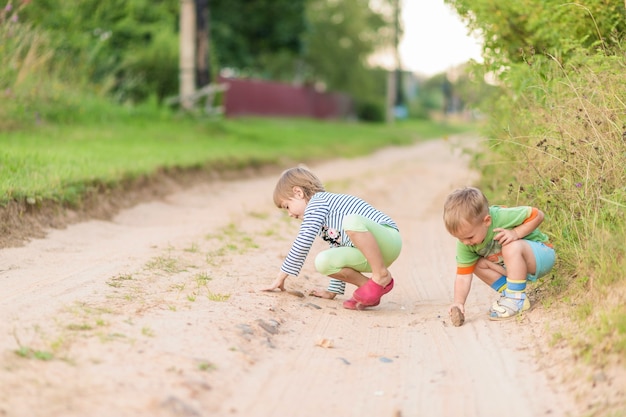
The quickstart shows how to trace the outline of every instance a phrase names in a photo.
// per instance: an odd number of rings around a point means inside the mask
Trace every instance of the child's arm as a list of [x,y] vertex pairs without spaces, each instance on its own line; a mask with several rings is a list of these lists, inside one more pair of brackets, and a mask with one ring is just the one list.
[[465,314],[464,305],[470,291],[473,274],[472,273],[468,274],[457,274],[454,285],[454,300],[452,305],[450,306],[449,311],[455,306],[459,308],[463,314]]
[[544,219],[544,214],[540,209],[533,208],[530,217],[523,223],[511,229],[494,228],[495,235],[494,240],[498,241],[503,246],[511,242],[522,239],[538,228]]

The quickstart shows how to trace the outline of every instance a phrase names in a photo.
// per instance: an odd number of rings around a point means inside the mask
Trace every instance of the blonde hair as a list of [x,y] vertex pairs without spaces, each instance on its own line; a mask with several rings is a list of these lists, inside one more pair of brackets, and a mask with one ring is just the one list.
[[447,231],[453,235],[457,233],[464,223],[473,224],[481,220],[489,214],[489,204],[485,195],[478,189],[474,187],[465,187],[457,190],[448,195],[444,204],[443,219]]
[[300,187],[302,190],[307,201],[316,193],[325,191],[325,189],[318,177],[305,167],[300,166],[285,170],[281,175],[275,187],[273,195],[273,201],[278,208],[282,208],[281,205],[283,201],[293,197],[293,187]]

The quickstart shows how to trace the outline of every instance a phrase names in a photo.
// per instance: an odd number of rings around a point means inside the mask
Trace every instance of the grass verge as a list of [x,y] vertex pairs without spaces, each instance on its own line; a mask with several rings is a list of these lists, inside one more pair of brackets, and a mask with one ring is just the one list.
[[339,122],[325,122],[297,119],[247,119],[203,121],[177,117],[153,118],[143,113],[107,123],[95,123],[71,125],[36,126],[26,130],[0,133],[0,158],[3,174],[0,178],[0,204],[6,205],[9,201],[23,201],[32,205],[50,200],[65,205],[77,205],[89,190],[114,188],[124,182],[142,177],[149,177],[162,170],[224,170],[312,161],[317,159],[358,156],[386,146],[411,144],[416,141],[459,132],[467,127],[448,126],[431,122],[407,122],[385,125]]

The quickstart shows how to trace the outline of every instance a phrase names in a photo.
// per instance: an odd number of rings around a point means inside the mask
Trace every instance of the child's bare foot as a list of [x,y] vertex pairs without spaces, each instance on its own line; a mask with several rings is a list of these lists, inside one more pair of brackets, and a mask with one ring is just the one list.
[[337,294],[326,290],[313,289],[309,294],[309,295],[325,299],[331,299],[331,300],[335,298]]
[[391,274],[387,272],[386,274],[380,276],[376,276],[372,275],[372,280],[379,285],[383,287],[386,287],[393,279],[392,275]]

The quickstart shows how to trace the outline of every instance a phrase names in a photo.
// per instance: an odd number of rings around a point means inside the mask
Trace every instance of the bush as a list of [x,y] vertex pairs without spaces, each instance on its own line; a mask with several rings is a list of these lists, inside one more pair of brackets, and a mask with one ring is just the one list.
[[114,96],[120,101],[140,102],[147,100],[151,95],[155,95],[159,104],[167,97],[178,93],[179,68],[178,57],[179,56],[177,38],[171,33],[164,32],[156,35],[153,41],[141,48],[136,48],[135,52],[127,54],[117,73],[117,84],[114,90]]
[[373,101],[361,101],[356,103],[356,111],[358,119],[363,121],[372,122],[383,122],[386,120],[386,116],[385,105],[379,102]]

